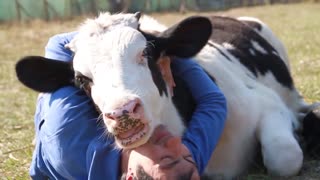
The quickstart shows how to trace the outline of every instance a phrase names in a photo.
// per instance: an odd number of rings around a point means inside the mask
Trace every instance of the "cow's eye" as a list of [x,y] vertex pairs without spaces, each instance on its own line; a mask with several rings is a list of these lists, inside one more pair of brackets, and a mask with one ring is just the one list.
[[91,79],[87,77],[82,75],[79,75],[75,77],[75,83],[77,87],[82,88],[86,87],[87,86],[91,83],[92,83],[92,80]]
[[147,55],[146,50],[143,50],[141,54],[138,58],[140,58],[138,60],[138,64],[142,65],[146,65],[147,63]]
[[148,53],[147,52],[147,48],[142,51],[142,56],[145,57],[146,57]]
[[147,62],[145,57],[141,57],[143,58],[139,59],[138,64],[145,66]]

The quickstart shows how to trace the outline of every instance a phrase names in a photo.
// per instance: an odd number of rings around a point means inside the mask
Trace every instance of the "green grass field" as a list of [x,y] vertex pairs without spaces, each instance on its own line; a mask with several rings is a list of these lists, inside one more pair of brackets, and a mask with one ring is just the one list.
[[[29,179],[28,170],[32,155],[33,148],[32,141],[34,135],[33,118],[37,94],[19,84],[15,76],[14,67],[16,61],[21,57],[27,55],[43,55],[45,45],[49,37],[57,33],[72,31],[85,19],[82,17],[71,20],[50,22],[48,23],[38,20],[26,23],[0,24],[0,129],[0,179]],[[287,48],[291,63],[291,69],[296,85],[308,102],[320,101],[320,8],[320,4],[293,4],[291,5],[280,5],[245,8],[240,8],[227,11],[215,12],[207,12],[202,14],[215,14],[235,16],[255,16],[267,23],[284,43]],[[320,161],[307,159],[300,175],[291,179],[320,179]],[[184,17],[197,13],[178,14],[171,13],[167,14],[152,14],[160,21],[168,25],[173,24]],[[274,179],[265,174],[261,173],[251,173],[244,179]]]

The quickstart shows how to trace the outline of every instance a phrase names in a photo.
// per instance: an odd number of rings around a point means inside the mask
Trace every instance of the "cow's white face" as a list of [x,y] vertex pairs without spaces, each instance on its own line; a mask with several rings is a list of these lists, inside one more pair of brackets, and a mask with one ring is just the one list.
[[[73,64],[76,76],[80,74],[92,80],[91,87],[91,95],[93,100],[100,110],[103,119],[109,133],[115,136],[118,146],[125,148],[136,146],[146,142],[149,138],[151,133],[156,126],[161,123],[160,113],[163,112],[163,107],[170,102],[170,96],[160,92],[153,80],[151,71],[149,67],[147,53],[146,55],[147,41],[143,34],[137,30],[138,26],[138,19],[132,14],[131,18],[121,19],[116,25],[106,26],[102,32],[94,33],[88,31],[80,32],[73,42],[68,45],[71,49],[75,50],[75,54]],[[164,91],[168,92],[166,85]]]
[[[201,17],[200,24],[204,22],[204,26],[200,25],[199,28],[204,27],[206,33],[200,39],[192,38],[190,42],[185,36],[189,36],[189,31],[183,29],[184,24],[170,29],[161,36],[156,36],[142,32],[138,27],[139,23],[140,14],[120,14],[116,15],[104,14],[94,20],[88,20],[80,29],[79,33],[67,47],[75,52],[73,63],[76,78],[83,76],[91,80],[90,84],[91,90],[91,97],[101,112],[102,117],[109,133],[115,136],[117,145],[122,148],[130,148],[138,146],[146,142],[151,135],[155,127],[160,124],[164,124],[170,127],[176,134],[180,134],[183,129],[180,119],[171,101],[171,86],[174,84],[167,60],[160,61],[163,55],[189,57],[200,51],[206,42],[211,32],[211,23],[207,20]],[[197,27],[199,19],[198,20],[187,21],[186,26],[190,26],[192,31],[198,31]],[[185,46],[193,49],[184,48]],[[200,31],[197,33],[204,33]]]

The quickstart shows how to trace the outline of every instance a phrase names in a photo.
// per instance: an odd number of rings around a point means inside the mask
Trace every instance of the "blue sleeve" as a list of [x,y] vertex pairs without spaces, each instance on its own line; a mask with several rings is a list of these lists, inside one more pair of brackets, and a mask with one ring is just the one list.
[[37,125],[39,129],[37,135],[37,143],[30,172],[33,179],[39,179],[46,176],[52,179],[100,179],[107,176],[111,179],[116,179],[120,173],[118,168],[110,168],[113,167],[119,167],[121,151],[114,148],[114,139],[111,137],[104,137],[105,133],[105,129],[101,122],[97,119],[98,115],[93,106],[91,101],[84,92],[74,87],[69,86],[60,89],[50,94],[43,95],[40,103],[36,106],[41,108],[42,113],[36,118],[42,122]]
[[73,56],[73,52],[66,48],[64,46],[70,42],[74,37],[77,33],[78,32],[72,32],[68,33],[65,33],[56,35],[50,38],[46,46],[45,51],[45,57],[52,59],[63,61],[68,62],[66,61],[71,61]]
[[[47,176],[50,179],[100,179],[104,177],[110,177],[110,179],[116,179],[120,173],[118,168],[110,168],[118,166],[121,153],[114,148],[114,139],[110,137],[103,138],[105,134],[105,129],[97,119],[98,115],[91,101],[83,91],[72,86],[68,86],[59,89],[52,93],[43,95],[38,99],[37,106],[37,111],[35,116],[36,136],[37,142],[30,169],[30,174],[33,179],[42,179]],[[65,48],[64,45],[70,42],[76,33],[66,33],[54,36],[50,39],[46,47],[46,57],[49,58],[64,61],[68,61],[72,60],[72,52]]]
[[47,94],[42,108],[44,113],[42,118],[44,121],[38,134],[42,144],[42,157],[51,175],[58,177],[60,176],[68,179],[71,178],[79,178],[86,177],[88,173],[85,154],[91,141],[94,137],[99,135],[97,130],[98,128],[97,123],[97,114],[94,110],[90,99],[81,91],[73,87],[64,87],[50,94]]
[[186,145],[191,152],[200,174],[202,174],[212,154],[224,127],[227,112],[226,101],[225,97],[217,86],[209,77],[200,66],[191,60],[186,60],[178,59],[173,61],[173,69],[177,74],[185,82],[191,93],[196,103],[196,108],[191,118],[189,125],[182,138],[183,143]]

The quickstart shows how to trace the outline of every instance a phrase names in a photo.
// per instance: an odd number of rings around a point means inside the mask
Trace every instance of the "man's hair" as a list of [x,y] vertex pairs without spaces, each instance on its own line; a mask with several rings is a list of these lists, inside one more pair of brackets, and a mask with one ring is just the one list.
[[145,171],[141,165],[138,165],[137,172],[137,180],[154,180],[154,178],[147,173]]
[[[137,170],[137,174],[134,178],[134,180],[154,180],[154,178],[146,172],[145,171],[141,165],[138,165]],[[176,176],[176,180],[190,180],[192,175],[192,170],[188,171],[183,171],[179,174]],[[126,180],[126,173],[123,173],[121,177],[121,180]]]

